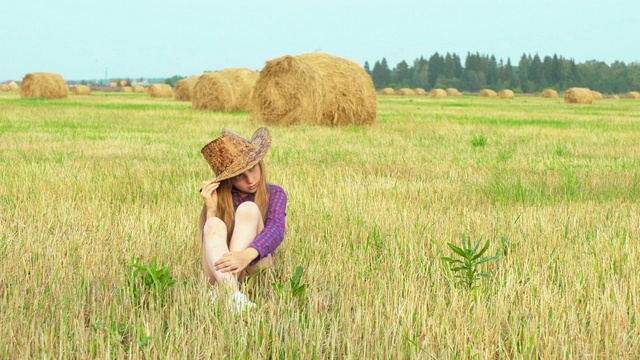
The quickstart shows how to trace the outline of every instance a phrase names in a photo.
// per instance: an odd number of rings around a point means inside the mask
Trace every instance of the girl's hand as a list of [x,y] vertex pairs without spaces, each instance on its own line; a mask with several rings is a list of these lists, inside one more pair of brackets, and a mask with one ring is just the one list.
[[214,263],[214,269],[223,273],[230,272],[236,274],[240,272],[246,268],[250,263],[254,259],[259,255],[257,251],[253,248],[249,248],[243,251],[237,251],[229,252],[223,255],[218,261]]
[[200,191],[200,194],[204,202],[205,206],[207,210],[207,218],[211,217],[215,217],[217,214],[217,188],[219,187],[220,183],[214,179],[215,180],[205,181],[202,183],[202,187]]

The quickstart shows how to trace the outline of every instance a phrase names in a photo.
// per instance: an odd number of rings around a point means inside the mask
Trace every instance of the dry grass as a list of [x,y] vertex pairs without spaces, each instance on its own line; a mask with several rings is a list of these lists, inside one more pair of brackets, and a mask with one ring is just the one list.
[[193,95],[192,96],[193,89],[200,76],[201,75],[192,76],[182,79],[176,83],[175,88],[175,99],[178,101],[192,101]]
[[640,99],[640,92],[635,91],[631,91],[625,95],[625,99]]
[[91,94],[91,90],[89,86],[83,85],[76,85],[72,87],[72,93],[75,95],[89,95]]
[[442,89],[433,89],[429,92],[429,96],[433,98],[446,98],[448,95],[446,91]]
[[459,89],[453,88],[448,88],[445,90],[448,96],[459,96],[463,95],[457,90]]
[[23,98],[39,98],[39,97],[51,99],[63,99],[68,97],[69,90],[63,78],[58,74],[42,72],[35,73],[26,74],[22,80],[20,88],[20,96]]
[[564,94],[564,102],[574,104],[590,104],[594,101],[594,96],[593,91],[587,88],[579,88],[575,87],[567,90]]
[[504,89],[497,93],[499,98],[504,99],[514,99],[515,97],[515,95],[513,91],[509,89]]
[[[94,91],[93,96],[43,102],[19,97],[14,93],[0,93],[0,146],[0,358],[220,358],[354,358],[414,359],[479,358],[586,358],[635,359],[640,352],[640,271],[640,232],[639,101],[601,101],[589,107],[562,106],[559,102],[529,97],[515,98],[508,107],[478,96],[441,99],[389,97],[379,98],[379,118],[375,126],[331,128],[322,126],[273,127],[274,145],[265,159],[272,182],[282,185],[289,195],[286,238],[277,255],[277,270],[244,288],[260,309],[238,317],[209,302],[202,277],[196,219],[201,203],[197,188],[212,174],[197,150],[225,127],[250,135],[256,127],[247,114],[195,112],[187,104],[116,93],[104,95]],[[492,275],[473,291],[456,287],[439,257],[452,255],[446,242],[458,243],[462,234],[491,241],[490,254],[501,250],[500,237],[508,239],[507,253],[483,269]],[[166,304],[132,302],[126,267],[135,256],[147,265],[154,258],[178,280]],[[304,266],[302,282],[309,287],[299,299],[273,289],[271,282],[281,283],[286,291],[295,267]],[[484,146],[473,139],[485,137]]]
[[414,89],[408,88],[402,88],[396,91],[396,95],[405,95],[409,96],[416,95]]
[[591,90],[592,95],[594,100],[602,100],[603,98],[602,92],[601,94],[600,92],[593,90]]
[[490,89],[484,89],[479,92],[479,96],[484,97],[497,97],[497,93],[494,90]]
[[261,71],[255,85],[253,100],[252,120],[266,124],[283,125],[312,124],[329,126],[370,125],[376,122],[377,95],[371,78],[362,66],[350,60],[323,53],[308,53],[297,56],[287,55],[268,61]]
[[173,97],[173,90],[171,86],[167,84],[153,84],[149,86],[147,90],[147,94],[151,97],[156,98],[168,98]]
[[199,76],[192,89],[192,108],[200,110],[223,111],[251,111],[253,108],[252,98],[253,92],[258,76],[258,72],[245,68],[229,68],[219,71],[205,73]]

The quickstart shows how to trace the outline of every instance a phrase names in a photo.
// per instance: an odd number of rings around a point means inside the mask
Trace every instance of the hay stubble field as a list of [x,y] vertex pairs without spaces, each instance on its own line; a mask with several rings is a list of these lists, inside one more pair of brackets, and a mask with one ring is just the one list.
[[[270,181],[282,186],[289,195],[286,238],[278,253],[276,270],[256,277],[245,289],[259,309],[238,316],[209,301],[200,263],[197,217],[201,204],[197,188],[212,174],[198,150],[226,127],[248,137],[258,125],[245,112],[219,113],[193,110],[189,103],[135,93],[98,93],[61,100],[21,99],[14,92],[0,94],[0,358],[473,358],[637,358],[640,354],[640,271],[640,101],[601,99],[588,106],[564,104],[562,100],[520,96],[512,100],[466,96],[437,99],[421,96],[379,96],[377,124],[334,128],[306,125],[290,127],[272,126],[273,145],[265,160]],[[490,241],[489,253],[503,252],[497,261],[485,263],[484,271],[492,275],[473,290],[458,287],[440,257],[453,255],[446,243],[459,244],[462,236]],[[143,299],[132,297],[131,264],[135,258],[145,265],[155,259],[178,282],[160,298],[148,291]],[[301,265],[306,289],[300,296],[289,291],[294,271]]]

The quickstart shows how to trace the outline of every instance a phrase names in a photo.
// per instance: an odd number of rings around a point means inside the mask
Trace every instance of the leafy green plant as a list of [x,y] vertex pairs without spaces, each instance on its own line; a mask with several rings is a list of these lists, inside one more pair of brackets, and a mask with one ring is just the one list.
[[487,240],[484,246],[480,248],[482,237],[473,246],[470,239],[463,235],[462,238],[462,248],[451,243],[447,243],[450,249],[462,259],[454,259],[450,257],[441,257],[444,262],[448,263],[454,273],[454,277],[458,279],[458,283],[470,289],[477,288],[477,282],[483,278],[489,277],[489,274],[481,272],[479,268],[484,263],[491,261],[496,261],[500,256],[499,252],[490,257],[483,257],[491,243]]
[[471,139],[471,143],[473,147],[483,147],[485,146],[487,142],[487,138],[483,135],[476,135]]
[[135,257],[129,265],[129,273],[128,282],[130,294],[136,303],[144,303],[151,297],[161,304],[168,298],[170,291],[178,281],[170,276],[170,271],[168,267],[159,267],[155,258],[147,265],[141,264]]
[[296,268],[293,276],[289,280],[289,285],[287,288],[283,283],[273,282],[271,287],[277,292],[282,295],[289,295],[294,298],[302,299],[303,298],[307,288],[307,284],[301,284],[301,281],[304,269],[303,266],[299,265]]

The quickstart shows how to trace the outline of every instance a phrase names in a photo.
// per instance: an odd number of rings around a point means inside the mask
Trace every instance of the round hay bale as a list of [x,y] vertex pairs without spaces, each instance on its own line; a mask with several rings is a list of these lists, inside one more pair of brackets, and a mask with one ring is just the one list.
[[18,84],[14,81],[10,81],[9,83],[4,84],[0,84],[0,91],[7,91],[5,92],[12,91],[19,91],[20,88]]
[[75,95],[90,95],[91,91],[90,87],[85,85],[74,85],[72,89],[72,93]]
[[509,89],[503,89],[498,93],[498,97],[502,99],[514,99],[515,97],[515,95],[513,91]]
[[385,88],[381,90],[380,94],[383,95],[394,95],[395,93],[394,89],[392,88]]
[[123,92],[128,93],[132,93],[133,91],[132,87],[130,86],[123,86],[120,91]]
[[192,101],[192,91],[195,84],[200,76],[198,75],[196,76],[192,76],[179,80],[175,85],[175,99],[179,101]]
[[254,102],[253,119],[261,122],[288,125],[304,123],[331,126],[354,125],[367,125],[375,122],[377,109],[377,95],[371,78],[362,66],[350,60],[323,53],[309,53],[297,56],[287,55],[267,62],[260,73],[256,84],[253,98]]
[[427,94],[425,90],[421,88],[415,88],[414,91],[416,95],[425,95]]
[[192,90],[192,107],[195,109],[217,111],[251,111],[253,90],[259,73],[246,68],[230,68],[219,71],[206,73],[199,76]]
[[445,98],[448,96],[446,91],[442,89],[433,89],[429,92],[429,96],[433,98]]
[[579,88],[575,87],[567,90],[564,94],[564,102],[574,104],[590,104],[594,101],[593,95],[590,89],[586,88]]
[[147,91],[144,87],[145,86],[137,85],[132,87],[132,92],[135,93],[143,93]]
[[497,97],[497,93],[493,90],[489,89],[484,89],[480,91],[479,96],[484,97]]
[[556,98],[559,96],[557,91],[553,89],[547,88],[549,89],[544,89],[541,94],[541,97],[546,98]]
[[640,92],[635,91],[631,91],[625,95],[625,99],[640,99]]
[[610,98],[613,99],[617,99],[615,100],[620,99],[620,96],[613,94],[615,95],[611,95]]
[[166,84],[151,84],[147,90],[147,94],[151,97],[164,98],[168,98],[173,96],[173,91],[170,85]]
[[591,90],[594,100],[601,100],[603,99],[603,95],[599,92],[594,90]]
[[455,88],[448,88],[445,90],[448,96],[461,96],[462,94]]
[[40,97],[52,99],[60,99],[67,98],[69,91],[64,79],[59,74],[40,72],[36,73],[31,73],[24,76],[20,88],[20,96],[23,98],[29,98]]
[[401,88],[395,93],[398,95],[415,95],[415,91],[413,89],[409,88]]

